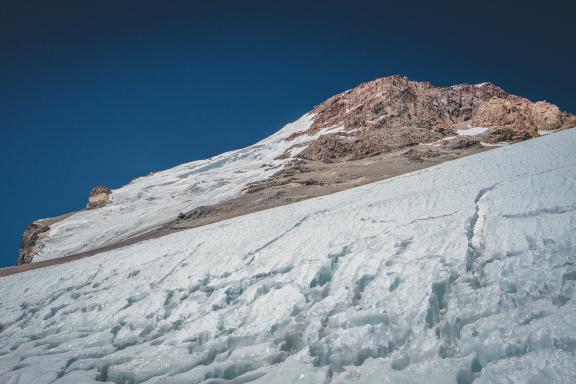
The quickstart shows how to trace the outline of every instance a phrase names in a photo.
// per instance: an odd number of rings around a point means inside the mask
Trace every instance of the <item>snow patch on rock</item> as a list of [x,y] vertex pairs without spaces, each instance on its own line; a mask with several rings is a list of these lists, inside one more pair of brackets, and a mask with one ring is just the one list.
[[484,133],[488,130],[487,128],[479,127],[472,127],[465,129],[461,129],[456,131],[459,136],[474,136],[479,135]]

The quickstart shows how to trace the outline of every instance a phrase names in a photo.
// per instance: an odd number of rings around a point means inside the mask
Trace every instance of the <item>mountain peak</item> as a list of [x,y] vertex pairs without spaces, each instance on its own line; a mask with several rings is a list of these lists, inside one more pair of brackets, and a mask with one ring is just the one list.
[[436,87],[427,82],[422,82],[411,80],[404,76],[394,75],[363,83],[352,89],[333,96],[313,109],[314,122],[307,132],[300,132],[291,138],[304,134],[315,134],[325,128],[340,127],[354,136],[377,132],[390,134],[394,131],[402,130],[404,135],[423,134],[431,140],[435,138],[435,134],[442,136],[453,135],[455,131],[465,125],[478,126],[501,129],[500,137],[492,137],[489,141],[496,142],[505,137],[514,141],[537,136],[539,129],[556,130],[574,126],[576,122],[575,116],[560,111],[557,107],[545,102],[534,103],[524,98],[512,95],[490,82],[478,84],[464,84],[442,87]]
[[369,81],[329,98],[300,119],[254,146],[223,154],[207,160],[197,161],[141,178],[115,191],[99,186],[90,193],[88,209],[48,221],[40,221],[28,227],[24,235],[20,255],[20,264],[81,254],[85,255],[143,240],[151,236],[162,236],[172,230],[201,225],[256,210],[268,208],[330,193],[437,164],[443,161],[487,150],[503,142],[511,143],[536,137],[541,134],[576,126],[576,117],[545,101],[534,102],[508,93],[491,82],[437,87],[428,82],[414,81],[405,76],[395,75]]

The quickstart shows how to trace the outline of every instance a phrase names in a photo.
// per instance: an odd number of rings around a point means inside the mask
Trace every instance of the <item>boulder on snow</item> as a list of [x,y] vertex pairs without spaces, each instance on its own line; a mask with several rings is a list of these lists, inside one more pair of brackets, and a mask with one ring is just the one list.
[[87,209],[93,209],[102,207],[106,205],[111,202],[110,196],[111,190],[105,186],[101,185],[94,186],[90,192],[88,200]]

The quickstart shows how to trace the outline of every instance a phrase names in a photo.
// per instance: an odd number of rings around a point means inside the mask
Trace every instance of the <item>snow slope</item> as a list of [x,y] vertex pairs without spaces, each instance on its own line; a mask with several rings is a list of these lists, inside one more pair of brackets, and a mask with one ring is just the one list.
[[51,225],[48,234],[39,241],[36,247],[37,254],[32,261],[40,261],[64,256],[101,247],[155,228],[178,216],[179,212],[186,212],[198,206],[214,204],[238,195],[247,184],[264,179],[277,172],[278,168],[263,168],[264,163],[274,166],[281,166],[291,159],[274,160],[292,145],[313,140],[326,131],[314,136],[302,136],[290,141],[283,140],[293,133],[308,129],[312,123],[312,115],[306,114],[296,121],[287,125],[278,132],[254,145],[242,149],[229,152],[208,159],[184,164],[149,176],[139,178],[127,185],[111,192],[112,204],[98,209],[79,212],[58,223]]
[[576,383],[576,130],[569,130],[449,162],[431,168],[346,191],[181,232],[86,259],[0,279],[0,383],[11,383],[247,383]]

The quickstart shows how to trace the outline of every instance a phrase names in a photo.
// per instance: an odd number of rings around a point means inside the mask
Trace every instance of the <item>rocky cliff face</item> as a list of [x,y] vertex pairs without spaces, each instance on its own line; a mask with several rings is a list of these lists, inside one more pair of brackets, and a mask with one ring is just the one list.
[[300,158],[329,161],[363,158],[421,143],[428,143],[455,135],[458,129],[473,127],[483,127],[488,129],[480,138],[483,142],[494,143],[504,141],[520,141],[538,136],[539,130],[553,131],[576,126],[576,116],[560,111],[558,107],[544,101],[532,102],[524,98],[512,95],[491,83],[445,87],[433,87],[430,83],[413,81],[401,76],[391,76],[362,84],[355,88],[332,97],[312,110],[315,115],[314,122],[309,130],[296,133],[290,139],[303,135],[313,135],[328,127],[341,127],[342,131],[319,138],[300,153]]
[[27,225],[22,236],[20,243],[19,256],[17,262],[18,265],[27,264],[32,262],[35,256],[40,249],[39,244],[40,240],[48,236],[51,226],[59,222],[64,220],[74,214],[74,212],[51,218],[33,221]]
[[35,252],[35,247],[38,240],[44,234],[51,228],[47,225],[41,224],[43,223],[39,221],[28,224],[21,238],[18,261],[17,263],[18,265],[25,264],[32,262]]
[[[39,244],[41,239],[47,236],[51,228],[50,226],[64,220],[74,213],[72,213],[48,219],[34,221],[27,225],[21,238],[17,265],[27,264],[32,262],[39,249]],[[90,192],[86,209],[93,209],[102,207],[110,203],[111,189],[101,185],[96,185]]]

